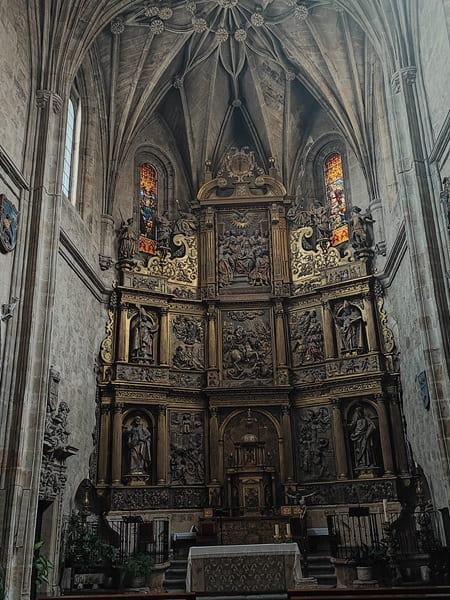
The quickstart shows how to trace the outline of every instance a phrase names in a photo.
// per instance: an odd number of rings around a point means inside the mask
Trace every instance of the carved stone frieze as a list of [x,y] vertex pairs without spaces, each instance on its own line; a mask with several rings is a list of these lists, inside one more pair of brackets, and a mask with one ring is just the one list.
[[326,370],[324,365],[316,367],[297,369],[293,372],[293,384],[309,384],[313,383],[320,382],[326,379]]
[[272,336],[268,310],[243,310],[241,311],[225,311],[221,314],[223,318],[222,329],[223,375],[224,380],[242,381],[251,380],[262,384],[273,379]]
[[205,478],[204,433],[204,416],[203,412],[171,411],[169,423],[170,451],[170,475],[172,483],[178,485],[190,485],[203,483]]
[[208,505],[208,491],[204,488],[191,488],[187,487],[174,489],[151,487],[132,487],[128,488],[112,489],[111,494],[110,506],[112,511],[146,510],[170,508],[201,508]]
[[380,359],[379,355],[366,355],[362,356],[355,356],[326,362],[326,372],[327,378],[346,375],[350,375],[362,373],[377,372],[381,370]]
[[171,386],[195,388],[199,388],[203,385],[204,381],[204,377],[203,373],[195,373],[183,371],[176,371],[178,372],[171,371],[170,374],[169,381]]
[[166,369],[156,367],[141,365],[137,365],[117,364],[116,375],[117,380],[121,380],[133,382],[145,382],[167,384],[169,383],[169,371]]
[[297,461],[300,481],[310,481],[330,479],[335,477],[336,471],[334,457],[334,450],[331,423],[331,413],[329,407],[323,406],[316,408],[307,408],[296,411],[296,447]]
[[305,487],[304,495],[313,494],[305,500],[307,505],[346,504],[354,504],[375,502],[379,502],[384,499],[393,500],[397,500],[397,491],[396,482],[392,480],[371,479],[364,481],[333,482],[333,484],[316,486],[306,484]]

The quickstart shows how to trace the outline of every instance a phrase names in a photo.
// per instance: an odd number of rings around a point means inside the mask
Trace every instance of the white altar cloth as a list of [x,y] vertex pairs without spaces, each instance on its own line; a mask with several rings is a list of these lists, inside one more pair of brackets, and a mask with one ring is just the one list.
[[284,591],[295,586],[295,582],[302,578],[299,549],[297,543],[286,543],[284,544],[263,544],[191,547],[189,552],[188,559],[186,582],[186,590],[196,592],[257,592]]

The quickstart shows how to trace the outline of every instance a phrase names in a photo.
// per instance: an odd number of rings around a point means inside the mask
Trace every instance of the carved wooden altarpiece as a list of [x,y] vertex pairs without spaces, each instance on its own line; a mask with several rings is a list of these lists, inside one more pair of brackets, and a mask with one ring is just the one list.
[[[409,476],[393,358],[395,346],[384,309],[382,287],[371,271],[371,248],[335,247],[300,218],[289,219],[291,203],[272,160],[267,174],[256,163],[252,151],[234,149],[215,178],[209,169],[190,214],[170,215],[165,247],[159,247],[154,256],[139,255],[119,261],[120,280],[112,293],[105,339],[101,347],[100,415],[97,489],[107,496],[110,510],[136,512],[213,508],[220,514],[276,513],[302,489],[312,510],[351,503],[377,503],[398,498],[399,484]],[[140,423],[140,430],[124,435],[129,423]],[[133,475],[131,464],[136,465],[138,477]]]

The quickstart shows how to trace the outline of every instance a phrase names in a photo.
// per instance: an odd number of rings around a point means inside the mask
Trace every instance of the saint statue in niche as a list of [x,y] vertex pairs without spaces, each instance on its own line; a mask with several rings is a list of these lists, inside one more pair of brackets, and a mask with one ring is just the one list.
[[375,422],[365,414],[362,406],[357,406],[350,425],[350,438],[353,444],[355,464],[356,468],[364,468],[376,466],[376,443],[375,436],[377,428]]
[[364,351],[363,332],[363,321],[361,312],[356,306],[352,305],[347,301],[344,301],[343,307],[335,316],[335,321],[338,326],[339,333],[341,341],[341,351],[345,353],[354,352],[360,352]]
[[128,471],[128,475],[139,474],[149,474],[151,463],[151,434],[146,425],[142,423],[141,418],[138,414],[133,419],[130,426],[125,429],[124,434],[126,447],[128,450],[128,462],[129,460]]
[[129,218],[126,222],[122,222],[119,232],[119,260],[132,260],[137,251],[137,237],[134,231],[133,226],[133,218]]
[[155,334],[158,329],[158,323],[155,315],[146,311],[144,307],[140,307],[138,315],[132,323],[130,333],[130,354],[132,360],[144,360],[153,362],[154,360],[153,344]]

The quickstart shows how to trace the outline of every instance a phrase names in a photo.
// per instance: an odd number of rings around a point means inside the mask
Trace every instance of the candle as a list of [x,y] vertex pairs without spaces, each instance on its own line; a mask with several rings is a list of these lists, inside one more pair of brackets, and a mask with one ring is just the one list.
[[289,538],[291,535],[291,528],[290,523],[287,523],[286,526],[286,534]]
[[387,504],[387,499],[383,499],[383,503],[384,521],[386,522],[388,521],[388,517]]
[[279,525],[277,524],[275,524],[275,536],[279,536]]

